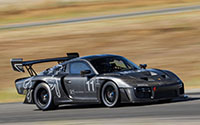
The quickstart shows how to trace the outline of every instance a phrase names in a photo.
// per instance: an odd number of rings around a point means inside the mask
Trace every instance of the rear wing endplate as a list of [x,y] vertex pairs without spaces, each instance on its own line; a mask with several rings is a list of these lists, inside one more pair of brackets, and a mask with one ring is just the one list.
[[21,58],[13,58],[15,59],[11,59],[11,65],[14,71],[23,72],[25,72],[23,66],[22,62],[23,64],[23,59]]

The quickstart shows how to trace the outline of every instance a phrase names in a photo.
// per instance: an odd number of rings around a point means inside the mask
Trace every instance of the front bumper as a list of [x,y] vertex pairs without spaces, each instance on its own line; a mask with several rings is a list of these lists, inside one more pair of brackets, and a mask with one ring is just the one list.
[[172,84],[168,85],[157,86],[145,87],[141,87],[125,88],[122,90],[121,88],[120,91],[122,96],[121,97],[122,102],[130,102],[135,103],[150,102],[162,100],[173,99],[179,97],[184,96],[184,87],[182,83],[182,85],[178,84]]

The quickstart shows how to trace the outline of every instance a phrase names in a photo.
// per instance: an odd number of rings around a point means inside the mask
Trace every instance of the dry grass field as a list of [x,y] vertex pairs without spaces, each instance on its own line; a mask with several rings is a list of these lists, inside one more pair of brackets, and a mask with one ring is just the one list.
[[[18,73],[11,70],[9,59],[16,57],[22,57],[26,60],[33,59],[64,56],[66,52],[79,52],[81,56],[93,54],[102,54],[106,53],[113,54],[118,54],[126,57],[138,64],[143,63],[147,63],[149,68],[158,68],[171,70],[178,74],[184,81],[187,89],[200,87],[199,81],[200,79],[200,24],[200,12],[188,12],[186,13],[156,16],[151,16],[135,18],[129,18],[83,23],[56,25],[21,29],[0,31],[0,55],[1,59],[0,66],[1,71],[0,74],[0,94],[0,102],[14,101],[5,97],[5,91],[10,98],[14,97],[14,85],[14,80],[19,77],[26,76],[26,74]],[[44,65],[42,69],[41,65],[35,68],[41,71],[45,67],[50,67],[50,65]],[[13,100],[18,100],[22,98],[18,96]],[[7,91],[8,88],[11,91]]]
[[138,11],[145,10],[163,8],[182,6],[189,5],[195,5],[200,3],[200,1],[198,0],[0,0],[0,25],[8,24],[13,23],[17,23],[37,21],[54,20],[56,19],[85,17],[109,14],[128,12]]

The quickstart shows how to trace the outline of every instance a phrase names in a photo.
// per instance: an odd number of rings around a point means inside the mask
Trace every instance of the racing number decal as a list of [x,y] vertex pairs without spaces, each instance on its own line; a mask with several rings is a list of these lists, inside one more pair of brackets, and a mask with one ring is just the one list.
[[94,92],[95,91],[94,86],[94,80],[91,80],[86,82],[87,90],[88,91],[92,92],[93,91]]

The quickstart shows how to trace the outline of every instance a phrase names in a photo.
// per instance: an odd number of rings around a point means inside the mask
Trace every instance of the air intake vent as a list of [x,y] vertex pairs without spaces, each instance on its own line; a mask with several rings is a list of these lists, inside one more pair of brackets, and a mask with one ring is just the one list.
[[140,79],[147,81],[148,81],[148,77],[141,77]]
[[146,77],[141,77],[140,79],[147,81],[156,81],[154,79]]
[[161,75],[162,78],[166,79],[170,78],[166,75]]

